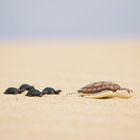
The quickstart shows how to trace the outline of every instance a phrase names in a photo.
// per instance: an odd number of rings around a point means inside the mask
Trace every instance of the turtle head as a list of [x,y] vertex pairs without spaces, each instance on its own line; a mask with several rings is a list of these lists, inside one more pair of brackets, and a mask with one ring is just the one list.
[[58,94],[63,91],[61,90],[57,90],[56,89],[55,94]]
[[78,92],[82,92],[83,90],[83,88],[82,88],[77,91]]

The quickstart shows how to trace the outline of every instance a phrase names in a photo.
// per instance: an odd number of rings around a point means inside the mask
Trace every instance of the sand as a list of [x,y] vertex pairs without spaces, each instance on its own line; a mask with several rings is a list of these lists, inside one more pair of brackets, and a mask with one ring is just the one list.
[[[111,41],[99,41],[22,41],[0,42],[0,139],[3,140],[52,140],[91,140],[95,139],[102,140],[117,140],[121,139],[126,140],[140,140],[140,41],[131,40]],[[115,82],[125,87],[127,87],[134,90],[134,94],[132,98],[128,99],[113,98],[109,99],[91,99],[79,97],[76,91],[90,82],[100,81],[102,80]],[[26,97],[24,93],[20,95],[4,95],[3,93],[6,88],[12,86],[18,87],[23,83],[28,83],[33,85],[40,90],[47,86],[52,86],[58,89],[62,89],[63,91],[59,96],[55,95],[49,96],[46,95],[41,98],[37,97]]]

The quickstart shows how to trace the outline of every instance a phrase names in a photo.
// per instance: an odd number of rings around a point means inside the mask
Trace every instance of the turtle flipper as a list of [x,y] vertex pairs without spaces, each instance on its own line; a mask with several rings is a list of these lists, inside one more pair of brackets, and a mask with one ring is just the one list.
[[42,97],[44,94],[41,92],[39,96],[40,97]]
[[124,90],[128,92],[129,93],[133,93],[133,91],[131,89],[127,88],[122,88],[119,90]]

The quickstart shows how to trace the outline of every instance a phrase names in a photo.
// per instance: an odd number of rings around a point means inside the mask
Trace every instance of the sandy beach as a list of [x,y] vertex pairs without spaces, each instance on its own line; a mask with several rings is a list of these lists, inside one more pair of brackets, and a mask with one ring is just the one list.
[[[140,140],[140,41],[130,40],[132,41],[22,41],[0,42],[0,120],[0,139],[3,140],[52,140],[109,140]],[[102,80],[115,82],[124,87],[128,87],[134,91],[134,96],[130,99],[122,99],[118,98],[104,99],[89,99],[78,96],[76,91],[83,86],[91,82],[102,81]],[[40,90],[48,86],[51,86],[57,89],[62,89],[63,92],[59,95],[51,95],[53,96],[46,95],[41,98],[39,97],[26,97],[24,93],[20,95],[4,95],[3,93],[6,88],[11,86],[18,87],[24,83],[28,83],[34,86]]]

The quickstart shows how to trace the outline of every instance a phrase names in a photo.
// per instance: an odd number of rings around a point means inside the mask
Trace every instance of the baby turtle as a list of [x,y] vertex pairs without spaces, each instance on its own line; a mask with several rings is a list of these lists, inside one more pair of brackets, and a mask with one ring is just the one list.
[[27,84],[22,84],[19,88],[19,92],[21,93],[27,90],[28,91],[32,89],[34,89],[34,87]]
[[33,89],[29,90],[27,94],[25,96],[33,97],[34,96],[42,97],[43,95],[43,93],[36,89]]
[[58,94],[62,91],[60,90],[55,90],[54,88],[48,87],[46,88],[42,91],[43,95],[46,94],[50,95],[55,94],[59,95]]
[[123,88],[119,85],[115,83],[103,81],[101,81],[99,82],[91,83],[87,85],[79,90],[77,91],[79,92],[81,96],[92,98],[107,98],[116,97],[125,98],[129,98],[133,95],[130,93],[134,92],[132,90],[127,88]]
[[14,95],[19,94],[19,90],[17,88],[13,87],[9,87],[9,88],[5,90],[4,94],[13,94]]

